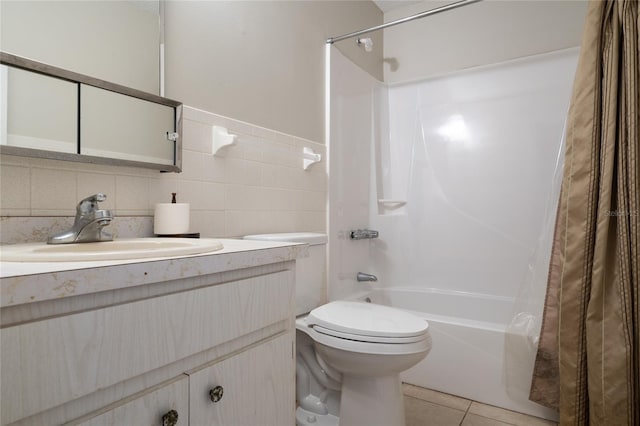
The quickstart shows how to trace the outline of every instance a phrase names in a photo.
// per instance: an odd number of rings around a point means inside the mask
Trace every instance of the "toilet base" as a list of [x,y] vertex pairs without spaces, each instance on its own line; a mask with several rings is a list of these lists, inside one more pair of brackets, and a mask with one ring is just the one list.
[[323,415],[314,413],[306,410],[298,406],[295,413],[296,419],[296,426],[338,426],[340,422],[338,417],[330,414]]
[[318,414],[299,407],[296,410],[296,426],[405,426],[404,400],[400,378],[398,374],[384,376],[368,377],[343,375],[342,387],[340,395],[339,416],[329,414]]
[[404,402],[399,374],[374,377],[351,376],[345,374],[343,377],[340,410],[340,426],[405,426]]

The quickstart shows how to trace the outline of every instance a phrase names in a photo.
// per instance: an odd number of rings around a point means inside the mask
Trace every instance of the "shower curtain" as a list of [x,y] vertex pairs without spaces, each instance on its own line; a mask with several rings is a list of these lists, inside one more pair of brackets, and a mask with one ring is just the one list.
[[589,6],[567,125],[565,167],[551,259],[545,308],[530,397],[534,402],[560,409],[560,425],[640,425],[640,290],[639,286],[640,250],[640,147],[638,125],[640,101],[639,50],[638,42],[639,22],[637,0],[592,1]]

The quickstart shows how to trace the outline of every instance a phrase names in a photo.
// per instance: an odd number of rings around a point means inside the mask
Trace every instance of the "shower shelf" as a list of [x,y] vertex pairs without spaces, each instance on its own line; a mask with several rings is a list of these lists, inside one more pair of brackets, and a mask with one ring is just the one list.
[[408,203],[407,202],[406,200],[383,199],[378,199],[378,203],[381,204],[392,207],[399,207],[404,205]]

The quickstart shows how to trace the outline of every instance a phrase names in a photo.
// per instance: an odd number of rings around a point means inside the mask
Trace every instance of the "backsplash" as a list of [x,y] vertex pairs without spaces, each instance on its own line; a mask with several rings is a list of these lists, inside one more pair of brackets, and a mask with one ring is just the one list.
[[[236,237],[252,233],[309,231],[325,232],[327,176],[325,168],[325,148],[323,144],[288,135],[189,107],[183,107],[183,173],[160,173],[154,170],[80,163],[3,155],[0,159],[0,244],[7,244],[45,240],[48,233],[65,229],[72,223],[77,201],[100,191],[109,197],[100,207],[112,210],[116,218],[106,230],[120,237],[140,237],[152,235],[152,217],[155,203],[170,202],[172,192],[177,192],[179,202],[191,203],[191,232],[200,232],[203,237]],[[216,156],[212,155],[211,134],[213,125],[223,126],[238,137],[235,145],[224,148]],[[305,171],[302,167],[302,147],[308,147],[321,154],[324,160]]]

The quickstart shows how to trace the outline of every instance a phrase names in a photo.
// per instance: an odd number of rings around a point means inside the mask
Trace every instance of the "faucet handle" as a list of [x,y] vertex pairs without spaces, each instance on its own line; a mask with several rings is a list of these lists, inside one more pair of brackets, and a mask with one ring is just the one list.
[[98,208],[98,202],[105,201],[107,197],[105,193],[98,193],[87,197],[79,202],[77,208],[77,214],[85,214],[90,213],[94,211]]
[[102,193],[97,193],[84,199],[80,201],[80,203],[87,202],[100,202],[106,200],[107,197],[106,194]]
[[350,238],[353,240],[367,239],[378,238],[379,234],[378,231],[367,229],[358,229],[350,232]]

